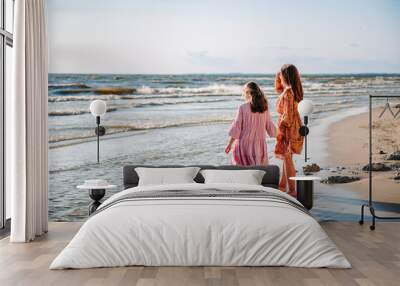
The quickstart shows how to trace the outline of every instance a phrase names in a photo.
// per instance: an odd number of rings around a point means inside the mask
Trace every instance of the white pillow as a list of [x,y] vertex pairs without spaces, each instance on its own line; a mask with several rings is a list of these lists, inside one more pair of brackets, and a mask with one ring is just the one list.
[[195,183],[194,180],[200,169],[199,167],[193,167],[171,168],[154,168],[138,167],[134,169],[138,175],[139,179],[138,186],[159,185],[172,184],[176,184]]
[[208,169],[200,171],[205,180],[205,184],[216,183],[227,183],[240,184],[257,185],[261,185],[263,177],[266,172],[261,170],[217,170]]

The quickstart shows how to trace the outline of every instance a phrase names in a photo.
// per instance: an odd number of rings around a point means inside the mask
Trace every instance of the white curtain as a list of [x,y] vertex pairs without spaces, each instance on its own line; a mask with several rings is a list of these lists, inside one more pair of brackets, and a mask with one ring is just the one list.
[[45,0],[15,0],[14,49],[13,91],[10,100],[10,109],[7,113],[7,136],[10,136],[6,149],[8,154],[6,163],[9,168],[8,177],[11,194],[11,231],[10,242],[26,242],[30,241],[46,232],[48,228],[48,129],[47,125],[48,75],[48,59]]

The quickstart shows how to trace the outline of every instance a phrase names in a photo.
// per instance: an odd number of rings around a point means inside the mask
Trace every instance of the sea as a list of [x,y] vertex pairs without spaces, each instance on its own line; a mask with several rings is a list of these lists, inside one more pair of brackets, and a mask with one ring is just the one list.
[[[49,220],[60,221],[81,221],[87,218],[87,206],[91,202],[87,192],[75,187],[88,179],[106,179],[111,183],[117,185],[116,189],[108,191],[106,197],[122,190],[122,167],[128,164],[147,164],[151,165],[174,164],[209,164],[222,165],[231,163],[231,158],[223,152],[228,139],[228,130],[238,108],[244,101],[242,95],[243,85],[249,81],[255,81],[262,87],[269,103],[271,114],[274,120],[278,118],[274,108],[277,97],[274,88],[274,74],[181,74],[177,75],[139,74],[49,74],[48,120],[49,124]],[[310,117],[311,138],[313,134],[312,129],[326,125],[334,119],[368,110],[368,94],[388,95],[399,94],[400,88],[400,74],[304,74],[302,78],[305,98],[312,100],[315,109]],[[103,99],[107,105],[107,112],[101,119],[101,125],[105,127],[107,133],[100,138],[100,164],[96,158],[97,143],[95,133],[96,121],[89,109],[90,103],[97,99]],[[321,219],[335,220],[355,218],[355,214],[348,213],[340,205],[337,210],[316,209],[315,215]],[[272,154],[275,140],[271,138],[267,140],[271,161],[275,162]],[[323,138],[313,138],[314,145],[322,144]],[[296,164],[304,164],[302,157],[298,156]],[[374,105],[385,104],[378,100]],[[318,163],[318,153],[313,160]]]

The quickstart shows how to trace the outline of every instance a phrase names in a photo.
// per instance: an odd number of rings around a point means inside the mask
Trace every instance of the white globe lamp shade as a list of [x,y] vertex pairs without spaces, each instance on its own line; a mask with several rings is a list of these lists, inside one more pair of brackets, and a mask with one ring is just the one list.
[[313,105],[311,100],[303,99],[298,105],[298,110],[301,116],[309,116],[313,111]]
[[91,102],[90,107],[90,111],[92,115],[96,117],[101,116],[102,116],[106,113],[107,109],[106,104],[103,100],[95,100]]

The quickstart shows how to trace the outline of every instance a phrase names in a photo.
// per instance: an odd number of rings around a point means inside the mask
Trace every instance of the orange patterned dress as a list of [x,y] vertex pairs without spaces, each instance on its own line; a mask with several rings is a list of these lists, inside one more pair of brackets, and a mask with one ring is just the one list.
[[281,94],[278,99],[276,105],[276,109],[279,116],[277,126],[277,140],[275,148],[275,153],[278,158],[282,158],[289,152],[296,154],[300,154],[302,150],[304,138],[299,134],[299,129],[302,123],[300,117],[298,110],[298,102],[295,101],[293,94],[291,90],[285,92],[283,87],[279,80],[275,80],[275,88],[277,92]]
[[297,194],[294,182],[288,178],[296,176],[296,169],[293,162],[292,154],[300,154],[303,146],[303,138],[299,133],[299,129],[301,125],[301,119],[297,109],[298,104],[294,99],[294,95],[290,89],[284,92],[284,89],[277,75],[275,83],[275,89],[280,95],[277,101],[276,109],[279,114],[276,139],[275,154],[278,158],[283,160],[282,173],[279,184],[279,189],[284,192],[296,198]]

